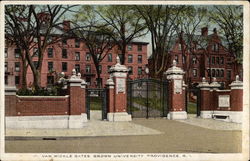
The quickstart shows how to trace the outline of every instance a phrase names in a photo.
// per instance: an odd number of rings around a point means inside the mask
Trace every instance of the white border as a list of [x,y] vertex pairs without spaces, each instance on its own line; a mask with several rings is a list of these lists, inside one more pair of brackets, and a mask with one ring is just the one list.
[[[158,161],[167,160],[197,160],[201,161],[210,160],[244,160],[244,161],[249,159],[249,98],[249,60],[249,33],[249,3],[246,1],[194,1],[191,2],[189,1],[40,1],[5,1],[1,2],[0,27],[0,33],[1,37],[0,46],[0,66],[1,64],[0,73],[0,85],[1,89],[0,92],[1,112],[1,116],[0,123],[1,127],[0,134],[1,134],[0,157],[3,160],[50,160],[50,157],[42,157],[45,153],[34,153],[30,154],[20,153],[4,153],[4,149],[5,145],[4,140],[4,89],[4,54],[4,4],[47,4],[48,2],[51,4],[71,4],[69,5],[78,4],[98,4],[102,5],[107,4],[128,4],[126,5],[136,4],[140,5],[145,4],[167,4],[180,5],[184,4],[189,5],[244,5],[244,46],[243,50],[244,52],[243,62],[244,76],[244,82],[243,111],[243,129],[242,133],[243,135],[242,142],[243,144],[242,153],[234,153],[216,154],[212,154],[182,153],[192,157],[182,158],[164,158],[160,157],[158,158],[144,157],[148,154],[143,152],[144,158],[129,158],[129,160],[160,160]],[[85,158],[70,158],[73,160],[108,160],[105,158],[92,158],[91,159]],[[54,157],[53,160],[70,160],[65,157],[62,158],[58,157]],[[109,160],[126,160],[126,158],[109,158]],[[74,153],[60,153],[57,155],[74,155]],[[91,153],[91,157],[95,155],[95,153]],[[55,153],[48,153],[53,156]],[[163,153],[166,154],[176,154],[174,153]],[[117,153],[111,153],[115,156]],[[132,153],[136,155],[138,153]],[[122,153],[125,155],[126,153]]]

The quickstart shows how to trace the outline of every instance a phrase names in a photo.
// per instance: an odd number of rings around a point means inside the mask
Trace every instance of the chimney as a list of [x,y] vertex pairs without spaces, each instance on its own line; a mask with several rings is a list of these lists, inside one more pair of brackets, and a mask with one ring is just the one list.
[[70,21],[68,21],[64,20],[63,23],[63,29],[66,31],[70,30]]
[[204,36],[208,36],[208,28],[207,27],[203,27],[201,30],[201,35]]
[[217,29],[215,27],[213,30],[214,35],[215,34],[217,34]]

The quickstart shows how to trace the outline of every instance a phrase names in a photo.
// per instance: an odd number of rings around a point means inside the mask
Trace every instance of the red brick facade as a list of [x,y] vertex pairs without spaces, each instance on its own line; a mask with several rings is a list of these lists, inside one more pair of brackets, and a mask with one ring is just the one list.
[[[75,38],[70,38],[65,41],[61,41],[47,47],[42,64],[41,77],[41,86],[45,87],[56,82],[59,73],[64,72],[67,77],[71,74],[72,69],[76,68],[76,71],[81,73],[83,80],[84,78],[90,87],[96,87],[97,83],[97,74],[93,60],[84,42],[79,40]],[[148,63],[147,56],[147,47],[148,43],[142,42],[133,42],[129,44],[128,43],[125,58],[125,64],[131,71],[128,78],[135,79],[141,77],[145,68]],[[21,87],[22,77],[22,66],[21,57],[14,53],[19,51],[14,45],[10,45],[6,44],[5,53],[5,84],[9,86],[15,86],[19,89]],[[116,57],[121,54],[121,49],[120,51],[116,45],[105,57],[100,64],[99,70],[101,71],[101,81],[103,86],[109,77],[108,70],[110,67],[116,63]],[[26,78],[28,87],[32,86],[33,78],[32,72],[29,66]],[[37,61],[37,57],[33,57],[33,61]],[[33,49],[30,51],[33,52]]]
[[[184,79],[186,83],[190,83],[195,86],[202,81],[202,77],[204,77],[211,82],[213,77],[216,77],[217,81],[223,84],[223,86],[228,88],[228,86],[234,79],[236,75],[240,75],[240,79],[242,80],[242,65],[237,66],[232,62],[236,59],[232,54],[228,52],[224,38],[217,34],[216,29],[214,29],[213,33],[209,34],[207,27],[203,27],[200,35],[194,35],[193,39],[198,42],[193,44],[193,52],[190,52],[187,48],[185,41],[187,41],[187,37],[183,32],[182,36],[183,42],[176,34],[173,38],[172,46],[170,50],[170,56],[171,62],[176,59],[177,66],[182,68],[185,72]],[[149,67],[152,63],[150,58],[149,60]],[[171,63],[167,66],[170,67]]]

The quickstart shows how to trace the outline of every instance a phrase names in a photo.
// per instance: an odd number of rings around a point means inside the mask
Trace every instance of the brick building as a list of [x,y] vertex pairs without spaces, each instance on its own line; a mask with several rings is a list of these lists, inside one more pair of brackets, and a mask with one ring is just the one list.
[[[211,82],[213,77],[216,77],[217,81],[221,83],[222,87],[227,87],[234,80],[236,75],[239,74],[242,81],[242,65],[237,66],[232,62],[236,59],[232,54],[228,52],[226,40],[222,36],[218,35],[215,28],[212,33],[208,35],[208,29],[209,28],[205,27],[201,29],[201,35],[193,35],[193,42],[194,40],[192,52],[187,47],[188,38],[187,34],[182,33],[180,36],[175,35],[172,40],[171,44],[170,55],[170,63],[175,59],[177,63],[177,66],[182,68],[186,72],[184,76],[186,82],[189,82],[191,86],[197,86],[199,82],[201,82],[203,76],[207,80]],[[149,59],[149,65],[152,60]]]
[[[53,84],[58,78],[59,73],[64,72],[66,77],[70,75],[73,68],[75,68],[77,72],[80,72],[82,76],[86,81],[90,87],[96,87],[97,83],[97,73],[91,56],[84,42],[76,38],[73,37],[68,39],[60,41],[48,46],[44,55],[42,64],[41,77],[41,86],[46,87]],[[148,64],[147,57],[147,47],[148,43],[144,42],[132,42],[127,45],[127,49],[125,59],[125,65],[130,69],[129,78],[133,79],[141,77],[145,68],[146,64]],[[21,87],[22,71],[22,61],[20,56],[21,50],[14,45],[10,45],[6,44],[5,49],[5,85],[12,86]],[[106,56],[100,64],[99,69],[101,72],[101,78],[100,82],[104,85],[106,81],[109,77],[108,71],[110,67],[116,63],[116,56],[122,57],[121,52],[115,45]],[[68,30],[70,26],[68,21],[64,21],[64,26],[60,29],[55,30],[53,34],[57,36],[63,33],[64,30]],[[28,87],[32,85],[33,80],[33,76],[30,67],[28,67],[27,74],[26,78]],[[37,56],[33,57],[33,61],[37,62]],[[35,46],[32,51],[35,53],[37,49]]]

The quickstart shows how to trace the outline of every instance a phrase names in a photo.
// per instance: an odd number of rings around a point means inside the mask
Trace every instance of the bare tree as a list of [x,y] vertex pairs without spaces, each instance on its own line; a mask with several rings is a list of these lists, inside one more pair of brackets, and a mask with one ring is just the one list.
[[103,22],[103,24],[107,24],[109,27],[113,29],[113,32],[112,37],[121,50],[121,53],[123,56],[121,60],[122,65],[126,59],[126,50],[127,44],[128,44],[133,40],[137,38],[141,37],[147,34],[148,30],[146,30],[146,26],[142,20],[142,15],[138,14],[135,10],[133,6],[127,5],[113,5],[111,6],[100,6],[96,7],[95,11]]
[[228,46],[228,50],[230,54],[231,52],[235,58],[234,63],[236,72],[239,74],[238,68],[239,64],[242,64],[243,58],[243,7],[239,5],[234,5],[227,6],[214,6],[210,13],[210,19],[213,23],[217,24],[220,28],[219,32],[225,35]]
[[83,6],[81,11],[75,15],[74,26],[74,32],[75,36],[82,40],[85,44],[88,49],[91,56],[96,69],[97,75],[97,86],[101,88],[100,76],[101,72],[99,68],[102,61],[106,56],[112,49],[116,44],[112,37],[114,32],[114,29],[110,27],[106,24],[100,23],[100,21],[96,13],[94,12],[93,11],[94,7],[92,6]]
[[170,50],[172,46],[172,39],[175,32],[175,24],[178,17],[183,6],[158,5],[147,5],[143,6],[135,6],[138,12],[142,17],[151,35],[152,51],[152,57],[151,55],[152,64],[149,65],[150,72],[152,77],[159,78],[161,78],[163,73],[167,68],[167,67],[170,62]]
[[[7,33],[14,34],[15,38],[14,43],[19,45],[24,51],[25,55],[23,57],[24,61],[27,61],[32,71],[33,75],[33,84],[36,90],[39,90],[41,87],[41,74],[42,64],[44,56],[47,46],[55,43],[61,40],[64,35],[58,36],[53,36],[53,29],[57,28],[62,25],[62,19],[66,12],[70,11],[71,8],[76,6],[51,5],[42,6],[30,5],[21,5],[19,6],[6,6],[5,12],[6,14],[6,26],[9,26],[6,30]],[[35,53],[30,50],[37,46],[37,52]],[[33,56],[37,56],[37,65],[33,60]],[[67,35],[67,33],[64,34]]]

